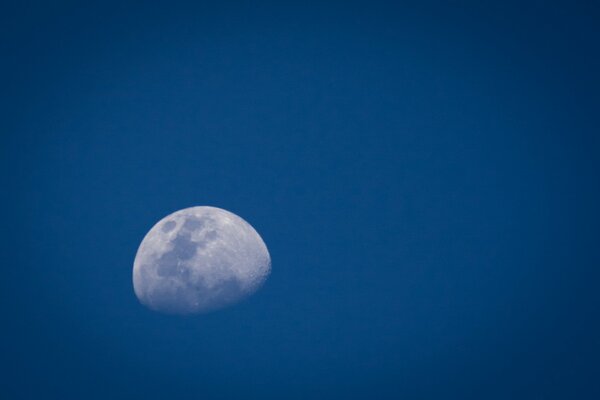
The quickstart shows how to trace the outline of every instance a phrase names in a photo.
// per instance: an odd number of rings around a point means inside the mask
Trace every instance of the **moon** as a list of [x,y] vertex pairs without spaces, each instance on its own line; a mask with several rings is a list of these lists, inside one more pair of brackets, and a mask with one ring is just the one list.
[[141,242],[134,261],[133,272],[133,284],[135,293],[140,302],[151,310],[171,314],[197,314],[211,311],[231,305],[247,297],[259,289],[271,272],[271,259],[267,248],[261,237],[251,225],[235,214],[219,208],[206,206],[199,206],[179,210],[165,217],[153,226]]

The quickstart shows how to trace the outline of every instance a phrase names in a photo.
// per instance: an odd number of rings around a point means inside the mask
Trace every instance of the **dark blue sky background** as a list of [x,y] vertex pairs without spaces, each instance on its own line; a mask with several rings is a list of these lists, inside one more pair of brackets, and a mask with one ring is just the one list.
[[[3,218],[2,240],[0,397],[4,399],[114,399],[310,398],[502,399],[599,399],[599,231],[599,11],[592,2],[459,3],[449,2],[282,4],[243,2],[185,3],[158,2],[23,2],[1,9],[1,163]],[[264,288],[246,302],[220,312],[189,318],[163,316],[143,308],[134,296],[131,280],[133,257],[142,238],[154,223],[172,211],[195,205],[212,205],[230,210],[250,222],[263,237],[272,255],[273,271]]]

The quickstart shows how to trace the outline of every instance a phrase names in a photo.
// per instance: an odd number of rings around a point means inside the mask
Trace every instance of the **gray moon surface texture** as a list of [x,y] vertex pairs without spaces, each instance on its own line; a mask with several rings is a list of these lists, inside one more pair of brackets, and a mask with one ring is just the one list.
[[253,227],[237,215],[222,209],[206,206],[199,206],[179,210],[167,216],[154,225],[141,242],[135,258],[133,270],[133,284],[135,293],[142,304],[155,311],[172,314],[194,314],[212,311],[235,303],[254,293],[264,282],[270,273],[271,267],[271,259],[265,243]]

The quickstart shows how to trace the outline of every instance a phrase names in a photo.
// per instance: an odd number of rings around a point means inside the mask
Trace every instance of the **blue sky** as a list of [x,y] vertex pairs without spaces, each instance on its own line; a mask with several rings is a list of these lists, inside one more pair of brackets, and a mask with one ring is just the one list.
[[[1,146],[4,216],[2,235],[2,367],[0,397],[8,399],[186,398],[417,398],[421,399],[592,398],[598,397],[598,250],[598,132],[599,10],[590,2],[560,3],[363,3],[277,4],[242,2],[203,3],[45,2],[19,4],[1,11],[2,47]],[[132,290],[131,274],[136,248],[152,225],[170,212],[198,204],[228,209],[251,223],[267,243],[272,259],[272,276],[252,298],[226,310],[191,318],[158,315],[140,306]]]

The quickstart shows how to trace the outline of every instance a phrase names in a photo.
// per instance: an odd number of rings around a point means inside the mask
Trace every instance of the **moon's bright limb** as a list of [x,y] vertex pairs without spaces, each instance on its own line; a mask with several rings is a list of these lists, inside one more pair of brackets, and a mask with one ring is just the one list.
[[248,296],[258,289],[270,273],[271,261],[266,245],[251,225],[233,213],[214,207],[200,206],[180,210],[160,220],[145,236],[136,254],[133,271],[133,282],[135,293],[141,303],[153,310],[173,314],[189,314],[206,312],[232,304]]

